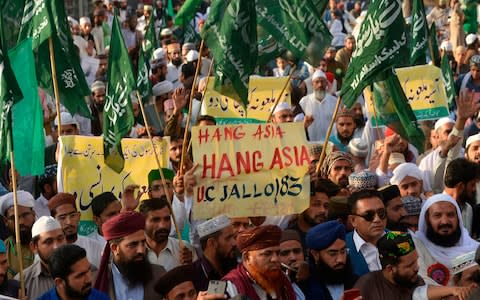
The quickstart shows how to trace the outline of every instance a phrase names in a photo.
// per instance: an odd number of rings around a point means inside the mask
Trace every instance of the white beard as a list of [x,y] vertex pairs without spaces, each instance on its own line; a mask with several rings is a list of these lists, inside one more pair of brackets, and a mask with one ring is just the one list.
[[325,90],[314,90],[314,95],[315,99],[316,99],[320,101],[321,101],[325,98],[326,92]]

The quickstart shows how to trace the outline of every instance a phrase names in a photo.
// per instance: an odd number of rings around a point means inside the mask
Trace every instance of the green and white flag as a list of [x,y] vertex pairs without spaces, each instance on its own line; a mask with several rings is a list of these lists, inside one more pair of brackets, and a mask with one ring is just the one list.
[[198,9],[203,0],[186,0],[181,7],[175,17],[174,23],[178,26],[185,26],[186,24],[190,24],[190,23],[195,16]]
[[52,73],[50,61],[50,52],[48,39],[52,38],[56,68],[56,78],[58,83],[60,95],[60,101],[72,115],[77,113],[86,117],[90,117],[90,111],[84,98],[90,95],[90,90],[81,67],[78,52],[73,43],[69,25],[65,14],[64,1],[58,0],[26,0],[25,3],[20,32],[18,39],[19,42],[28,37],[32,38],[32,48],[36,51],[37,77],[39,85],[53,95],[53,90]]
[[451,69],[449,61],[448,56],[444,54],[441,60],[441,65],[442,77],[446,91],[447,99],[449,107],[453,107],[457,95],[455,87],[455,81],[453,75],[452,69]]
[[352,55],[352,59],[347,70],[340,94],[345,105],[350,108],[355,102],[366,86],[370,85],[374,82],[378,80],[377,76],[394,67],[401,66],[408,61],[408,55],[407,38],[405,30],[405,24],[402,13],[402,1],[398,0],[385,1],[381,0],[374,0],[369,6],[364,22],[362,22],[356,48]]
[[191,23],[185,23],[185,25],[183,27],[183,43],[190,43],[197,44],[200,40],[201,39],[199,35],[195,30]]
[[145,56],[145,60],[149,65],[149,62],[152,58],[154,50],[158,47],[158,45],[155,30],[155,25],[154,27],[155,20],[153,14],[152,14],[150,18],[148,26],[142,44],[143,51]]
[[258,22],[282,47],[292,52],[295,57],[304,60],[313,65],[317,65],[322,58],[326,50],[331,44],[332,37],[327,27],[317,13],[317,9],[313,3],[309,0],[281,0],[277,1],[265,0],[256,0]]
[[229,0],[214,0],[211,5],[211,9],[201,34],[206,44],[212,53],[215,63],[215,77],[214,88],[222,94],[236,99],[245,105],[248,103],[248,88],[249,78],[256,66],[257,54],[257,33],[255,5],[255,1]]
[[412,17],[411,33],[410,50],[410,65],[421,65],[426,64],[426,54],[429,50],[428,39],[428,24],[426,18],[425,10],[423,0],[413,0]]
[[107,74],[108,79],[104,109],[103,131],[104,143],[104,151],[105,163],[111,168],[118,173],[122,172],[124,165],[124,160],[121,145],[121,139],[128,135],[133,126],[134,120],[132,105],[130,96],[132,91],[136,89],[136,84],[130,59],[122,35],[117,15],[115,14],[113,19],[111,40]]
[[435,66],[439,66],[440,64],[440,56],[437,35],[435,22],[434,21],[430,27],[429,32],[428,48],[429,46],[430,57]]
[[15,166],[20,175],[25,176],[32,176],[44,174],[45,138],[44,139],[43,117],[41,102],[39,98],[35,68],[35,63],[32,48],[32,40],[28,38],[9,51],[9,57],[12,68],[17,78],[23,79],[18,82],[23,95],[23,99],[13,105],[12,113],[13,133],[13,146],[15,157]]
[[148,76],[149,72],[148,62],[145,59],[145,54],[143,50],[143,48],[141,48],[139,52],[138,63],[137,85],[137,89],[139,93],[142,98],[142,103],[147,104],[152,94],[151,89],[152,88],[151,83]]

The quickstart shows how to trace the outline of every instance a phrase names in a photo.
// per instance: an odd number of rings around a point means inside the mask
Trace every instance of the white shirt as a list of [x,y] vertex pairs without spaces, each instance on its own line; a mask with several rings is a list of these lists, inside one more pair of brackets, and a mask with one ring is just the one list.
[[90,263],[98,268],[100,266],[100,262],[103,251],[103,247],[102,246],[99,242],[84,236],[78,235],[78,237],[74,244],[83,248],[86,250],[87,258]]
[[381,264],[379,258],[379,253],[377,247],[372,244],[367,242],[358,234],[355,229],[353,236],[353,240],[355,245],[356,250],[362,254],[367,264],[368,268],[370,272],[380,270],[382,270]]
[[98,233],[98,230],[95,230],[86,237],[89,238],[98,242],[101,244],[102,244],[103,248],[104,248],[107,242],[106,241],[104,237]]
[[[163,250],[162,249],[157,257],[156,253],[152,250],[148,249],[147,255],[148,261],[152,264],[161,265],[167,272],[176,267],[181,265],[179,258],[180,258],[180,248],[178,239],[170,237],[169,236],[167,244]],[[192,262],[196,261],[197,257],[196,252],[192,248],[187,242],[183,241],[184,245],[190,249],[193,253],[193,257]]]
[[314,120],[312,124],[308,127],[308,132],[310,141],[320,141],[324,140],[327,132],[330,121],[333,116],[333,112],[335,108],[337,99],[333,95],[326,94],[322,102],[316,99],[313,93],[302,98],[299,103],[303,110],[306,115],[311,115]]
[[48,200],[41,194],[36,200],[34,204],[33,210],[35,211],[36,217],[37,219],[43,216],[50,216],[50,211],[48,207]]

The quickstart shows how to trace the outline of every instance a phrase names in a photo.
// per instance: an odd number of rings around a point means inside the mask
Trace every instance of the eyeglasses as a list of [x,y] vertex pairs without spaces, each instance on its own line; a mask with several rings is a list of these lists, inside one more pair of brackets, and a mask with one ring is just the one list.
[[373,210],[369,210],[367,211],[363,214],[353,214],[353,215],[361,217],[367,221],[368,222],[372,222],[375,218],[376,215],[382,220],[386,219],[387,215],[386,214],[386,210],[383,208],[379,208],[381,209]]

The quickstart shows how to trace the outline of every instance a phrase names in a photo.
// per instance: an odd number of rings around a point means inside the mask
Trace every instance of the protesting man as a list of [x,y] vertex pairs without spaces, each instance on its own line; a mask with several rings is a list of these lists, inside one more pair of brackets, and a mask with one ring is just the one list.
[[108,296],[92,288],[92,275],[90,262],[88,261],[86,251],[82,248],[76,245],[64,245],[53,252],[49,260],[49,269],[55,282],[55,287],[37,299],[42,300],[68,300],[72,299],[87,300],[109,300]]
[[224,277],[223,280],[227,280],[227,293],[232,297],[240,294],[248,297],[251,299],[267,299],[267,297],[275,299],[296,299],[295,293],[289,280],[282,271],[278,253],[281,235],[281,229],[273,225],[261,226],[241,232],[237,237],[237,244],[242,254],[242,263]]
[[96,241],[78,234],[78,229],[80,218],[80,212],[78,212],[76,207],[75,198],[72,194],[66,193],[59,193],[51,199],[48,204],[52,215],[61,225],[66,237],[67,244],[75,244],[85,249],[87,253],[87,258],[97,269],[100,264],[100,257],[103,250],[103,245]]
[[350,154],[344,152],[338,151],[334,151],[327,155],[324,160],[320,170],[320,177],[330,179],[334,183],[342,188],[346,188],[348,185],[348,178],[353,171],[353,162]]
[[305,296],[302,290],[305,286],[306,280],[309,276],[309,268],[308,264],[305,260],[304,251],[301,242],[300,235],[296,231],[289,229],[282,231],[280,243],[280,260],[283,270],[290,280],[298,300],[305,299]]
[[152,265],[147,258],[147,251],[145,233],[145,219],[143,215],[137,212],[127,211],[114,216],[102,225],[102,229],[104,236],[108,243],[102,255],[102,262],[95,283],[95,287],[101,291],[107,293],[111,300],[120,299],[138,299],[153,300],[160,299],[160,295],[154,290],[154,284],[165,271],[163,267],[156,265]]
[[91,205],[93,217],[93,220],[97,226],[97,230],[94,230],[88,237],[99,242],[104,246],[106,242],[103,236],[102,229],[101,229],[104,222],[121,212],[122,206],[121,204],[112,192],[105,192],[95,196],[92,200]]
[[[26,293],[30,299],[37,299],[53,287],[55,286],[55,283],[48,266],[49,259],[54,250],[66,244],[65,235],[60,225],[57,220],[50,216],[43,216],[35,222],[32,228],[32,240],[30,245],[34,253],[38,255],[38,259],[29,267],[24,270]],[[19,274],[17,274],[16,279],[19,280]]]
[[398,230],[405,231],[403,223],[404,219],[407,215],[402,199],[400,195],[400,191],[396,185],[388,185],[383,187],[378,190],[382,195],[387,215],[387,224],[386,228],[390,230]]

